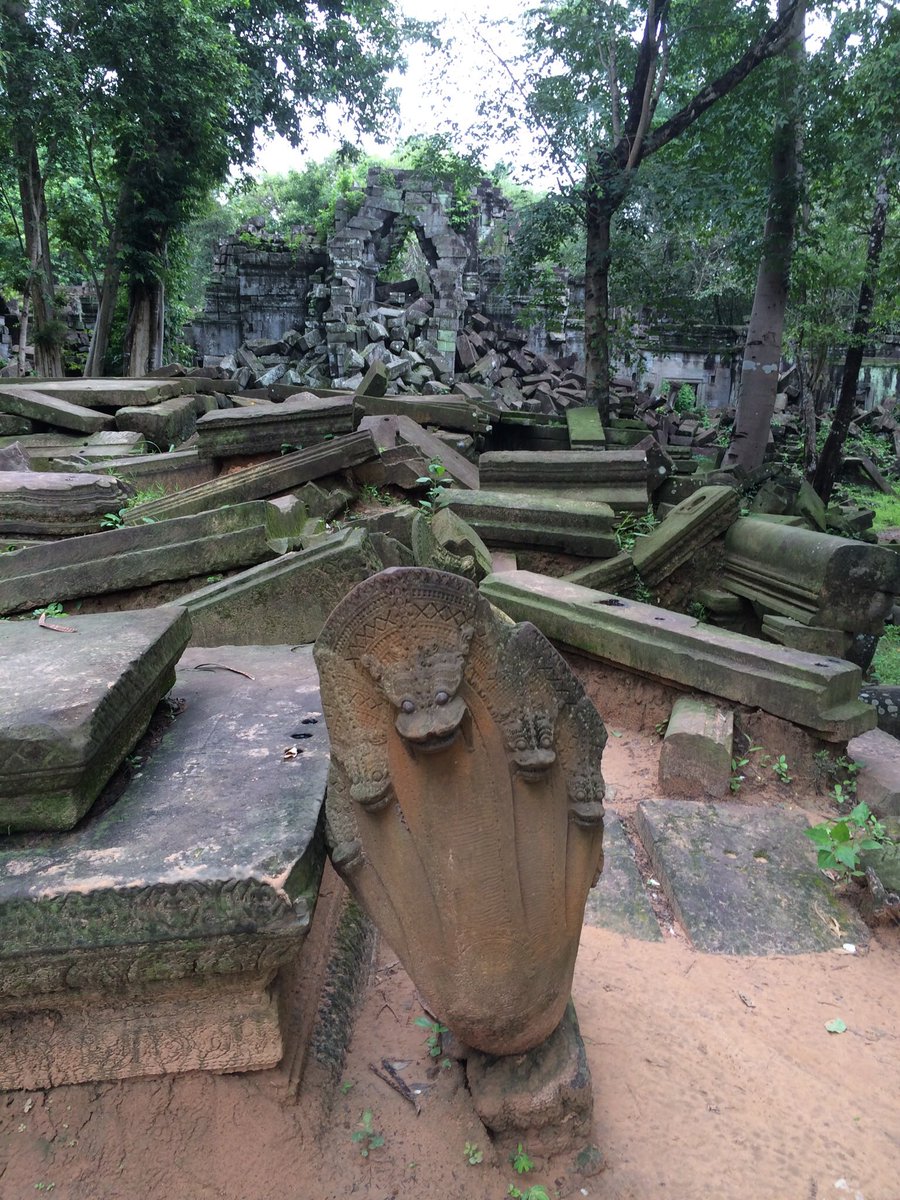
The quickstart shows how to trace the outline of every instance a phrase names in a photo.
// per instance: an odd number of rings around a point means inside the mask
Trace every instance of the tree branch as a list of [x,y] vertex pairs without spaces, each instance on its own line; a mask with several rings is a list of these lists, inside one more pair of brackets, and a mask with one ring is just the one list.
[[784,13],[771,23],[761,37],[744,55],[716,80],[709,84],[675,115],[651,132],[644,141],[641,159],[649,156],[680,135],[719,100],[736,88],[758,65],[780,51],[790,32],[799,0],[793,0]]

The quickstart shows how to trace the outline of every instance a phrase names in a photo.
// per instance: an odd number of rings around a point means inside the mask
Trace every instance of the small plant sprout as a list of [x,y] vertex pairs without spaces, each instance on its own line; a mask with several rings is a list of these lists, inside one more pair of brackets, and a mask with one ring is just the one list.
[[883,825],[878,821],[865,802],[860,802],[847,815],[835,822],[826,822],[810,827],[804,831],[817,848],[817,863],[820,869],[833,873],[839,882],[865,875],[860,866],[859,856],[861,851],[878,849],[890,843]]
[[428,474],[418,477],[416,483],[422,486],[427,486],[428,490],[425,498],[419,501],[419,507],[425,512],[432,515],[443,493],[452,483],[445,466],[439,458],[433,458],[428,465]]
[[784,784],[789,784],[793,781],[790,772],[789,765],[784,754],[780,754],[771,765],[772,769],[780,782]]
[[524,1174],[533,1170],[534,1164],[524,1148],[523,1143],[519,1142],[517,1149],[511,1156],[512,1165],[518,1174]]
[[508,1190],[507,1195],[515,1200],[550,1200],[549,1194],[543,1185],[533,1185],[527,1188],[523,1191],[514,1184],[510,1184]]
[[440,1023],[423,1016],[415,1018],[415,1024],[430,1031],[426,1041],[430,1057],[439,1058],[442,1052],[442,1035],[448,1032],[448,1028]]
[[351,1135],[352,1141],[360,1145],[360,1153],[363,1158],[367,1158],[372,1150],[382,1147],[385,1140],[383,1135],[374,1129],[373,1122],[373,1114],[371,1109],[366,1109],[361,1115],[360,1127]]
[[345,1080],[341,1082],[340,1087],[341,1093],[345,1095],[354,1087],[354,1082],[349,1080]]
[[464,1149],[464,1153],[467,1160],[468,1164],[473,1166],[481,1163],[484,1157],[484,1153],[475,1142],[466,1141]]

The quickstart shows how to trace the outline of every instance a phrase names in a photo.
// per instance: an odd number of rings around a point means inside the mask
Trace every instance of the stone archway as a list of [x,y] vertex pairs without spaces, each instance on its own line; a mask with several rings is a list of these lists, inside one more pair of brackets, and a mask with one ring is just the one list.
[[412,171],[373,168],[369,171],[363,204],[358,212],[339,227],[327,242],[335,277],[331,286],[331,316],[340,323],[342,310],[351,307],[358,311],[376,307],[375,289],[378,275],[388,261],[399,240],[414,232],[426,261],[434,306],[423,327],[423,334],[433,346],[447,373],[453,373],[457,333],[466,307],[463,279],[472,255],[472,246],[450,226],[448,211],[451,196],[441,181],[430,180]]

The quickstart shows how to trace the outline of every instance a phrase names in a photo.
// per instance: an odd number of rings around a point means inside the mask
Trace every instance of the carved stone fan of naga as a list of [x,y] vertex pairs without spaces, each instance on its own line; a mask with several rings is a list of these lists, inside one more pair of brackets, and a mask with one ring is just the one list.
[[599,765],[606,738],[604,724],[565,661],[532,624],[513,624],[488,603],[469,580],[427,568],[395,568],[359,583],[332,612],[315,646],[323,706],[333,749],[326,810],[327,834],[334,864],[392,946],[431,1010],[466,1043],[491,1055],[518,1054],[538,1045],[558,1026],[568,1001],[587,893],[602,867],[603,783]]

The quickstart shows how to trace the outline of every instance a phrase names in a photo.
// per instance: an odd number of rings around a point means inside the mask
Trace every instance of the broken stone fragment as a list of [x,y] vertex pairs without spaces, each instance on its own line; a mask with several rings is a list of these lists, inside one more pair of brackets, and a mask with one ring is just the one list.
[[700,799],[722,797],[728,795],[732,769],[733,712],[704,699],[696,697],[680,697],[673,706],[660,754],[659,767],[659,785],[665,794]]

